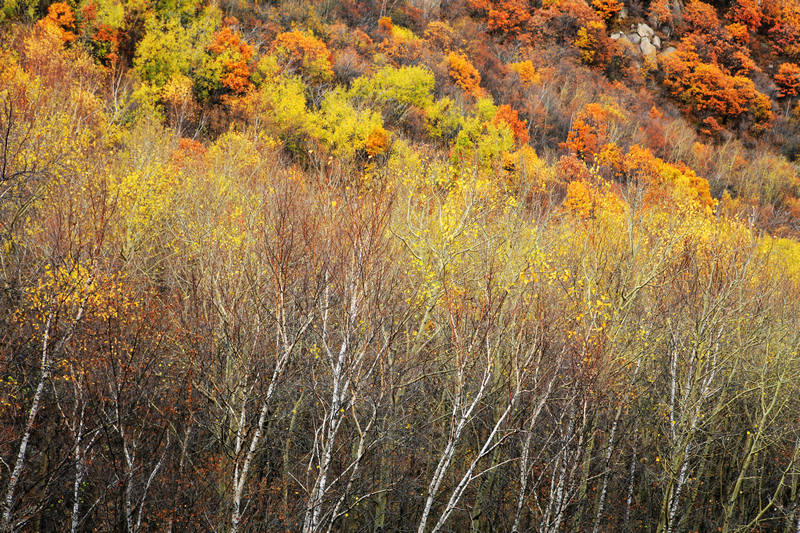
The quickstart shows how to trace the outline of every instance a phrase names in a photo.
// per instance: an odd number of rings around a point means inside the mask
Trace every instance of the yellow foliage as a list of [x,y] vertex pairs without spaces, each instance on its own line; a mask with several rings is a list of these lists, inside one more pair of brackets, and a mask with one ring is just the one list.
[[484,92],[480,86],[481,78],[480,74],[464,54],[456,52],[450,52],[446,57],[446,63],[450,77],[468,94],[477,98],[482,96]]
[[527,84],[537,85],[541,83],[541,75],[535,68],[533,64],[529,59],[521,62],[508,64],[508,67],[513,71],[518,73],[521,80]]

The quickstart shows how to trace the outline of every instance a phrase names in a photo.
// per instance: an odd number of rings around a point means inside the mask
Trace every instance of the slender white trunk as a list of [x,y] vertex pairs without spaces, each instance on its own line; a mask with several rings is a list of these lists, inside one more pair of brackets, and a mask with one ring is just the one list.
[[598,503],[593,525],[592,533],[598,533],[602,516],[604,509],[604,505],[607,491],[610,467],[610,462],[614,444],[615,435],[622,409],[621,403],[618,407],[609,436],[609,440],[604,459],[605,464],[604,469],[603,480],[600,494],[598,498]]
[[43,345],[41,357],[40,379],[33,398],[22,439],[20,443],[14,468],[10,476],[3,505],[2,521],[0,523],[0,531],[9,532],[13,530],[13,525],[11,521],[11,515],[14,503],[15,490],[25,464],[28,443],[30,438],[35,420],[40,408],[41,399],[45,383],[50,374],[49,353],[48,354],[50,329],[54,313],[50,312],[45,327],[43,338]]
[[[424,533],[433,503],[452,459],[456,446],[465,427],[470,419],[475,408],[483,396],[491,375],[491,365],[487,365],[482,382],[478,391],[469,406],[462,412],[460,417],[456,418],[462,404],[462,397],[466,394],[464,390],[459,390],[452,414],[452,419],[457,421],[456,425],[441,456],[428,488],[425,506],[417,529],[418,533]],[[460,383],[463,389],[463,380],[459,379]]]
[[532,431],[528,431],[528,434],[525,440],[520,459],[520,483],[518,491],[518,495],[514,523],[513,522],[512,533],[518,533],[520,524],[527,486],[528,472],[528,466],[530,454],[530,448],[532,437]]
[[235,451],[237,456],[233,482],[233,508],[231,516],[231,533],[237,533],[241,522],[241,503],[250,468],[254,459],[258,446],[263,435],[271,399],[277,387],[278,382],[284,371],[298,341],[312,322],[309,317],[296,334],[293,342],[289,342],[284,321],[282,334],[283,346],[281,355],[276,363],[266,394],[262,403],[256,430],[252,438],[244,461],[240,470],[238,461],[238,457],[243,443],[243,428],[246,421],[244,404],[241,412],[237,434]]
[[624,524],[630,524],[630,513],[632,505],[635,477],[636,461],[637,459],[636,454],[636,450],[634,447],[631,463],[627,496],[626,501],[626,506]]
[[73,491],[73,504],[71,524],[71,533],[77,533],[80,521],[80,487],[82,483],[84,475],[84,457],[82,448],[83,426],[83,420],[84,410],[82,407],[81,412],[81,416],[76,433],[74,453],[75,458],[75,475]]
[[438,533],[442,528],[454,510],[464,492],[469,484],[474,479],[473,474],[479,461],[488,455],[493,448],[492,444],[500,428],[512,410],[518,400],[520,391],[518,386],[517,390],[501,416],[497,421],[478,454],[472,462],[454,490],[445,508],[439,518],[431,533]]

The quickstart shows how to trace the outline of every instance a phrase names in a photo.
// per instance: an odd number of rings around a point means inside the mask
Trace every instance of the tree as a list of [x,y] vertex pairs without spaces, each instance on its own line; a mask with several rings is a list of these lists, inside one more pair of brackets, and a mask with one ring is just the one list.
[[55,33],[64,44],[69,43],[77,39],[75,15],[70,6],[65,2],[58,2],[51,4],[48,8],[48,15],[37,23],[42,27]]
[[606,22],[613,20],[621,11],[624,5],[618,0],[593,0],[592,5]]
[[332,64],[333,58],[325,43],[312,35],[298,31],[291,31],[278,34],[272,44],[272,49],[283,71],[290,75],[295,74],[301,75],[307,82],[317,84],[331,80],[333,76]]
[[223,90],[229,91],[234,94],[246,93],[252,86],[250,79],[252,74],[251,67],[254,51],[242,38],[241,34],[229,26],[225,26],[218,32],[214,36],[208,47],[208,55],[200,69],[197,83],[200,98],[206,98]]
[[494,124],[504,123],[510,128],[518,145],[525,145],[529,140],[528,128],[525,121],[520,119],[517,111],[513,109],[509,106],[504,104],[498,107],[493,122]]
[[467,94],[475,98],[482,96],[484,92],[480,86],[481,80],[481,75],[464,54],[457,52],[451,52],[445,57],[445,62],[450,76],[455,83]]
[[783,98],[797,96],[800,92],[800,66],[793,63],[782,63],[774,77],[775,82],[779,90],[779,97]]

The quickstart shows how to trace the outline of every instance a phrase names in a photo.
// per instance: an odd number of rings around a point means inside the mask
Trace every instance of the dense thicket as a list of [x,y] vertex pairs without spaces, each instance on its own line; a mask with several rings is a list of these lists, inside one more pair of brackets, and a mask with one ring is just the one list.
[[[654,1],[650,6],[613,0],[324,2],[80,1],[5,0],[0,18],[0,531],[625,531],[795,531],[800,525],[800,263],[797,149],[800,82],[800,7],[795,0],[736,1],[731,5]],[[665,52],[643,54],[615,33],[648,21]]]

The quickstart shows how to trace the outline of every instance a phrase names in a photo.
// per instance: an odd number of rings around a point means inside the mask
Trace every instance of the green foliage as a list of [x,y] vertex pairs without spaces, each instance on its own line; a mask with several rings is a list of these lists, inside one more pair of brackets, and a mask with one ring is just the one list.
[[96,26],[106,26],[116,29],[122,28],[125,22],[126,10],[126,5],[120,0],[89,0],[84,2],[84,6],[82,12],[84,19],[88,14],[88,10],[87,6],[91,5],[92,13],[94,20],[91,22]]
[[462,117],[458,110],[455,108],[454,103],[450,98],[445,97],[436,101],[427,108],[426,113],[426,130],[429,136],[435,139],[448,140],[453,138],[457,133],[461,123]]
[[163,19],[152,15],[146,21],[145,34],[138,46],[134,60],[134,70],[148,86],[159,88],[164,86],[174,75],[179,74],[190,76],[203,62],[205,51],[221,21],[220,12],[214,8],[206,8],[198,16],[185,24],[176,16]]
[[27,17],[29,19],[35,18],[37,9],[39,4],[38,0],[3,0],[0,10],[0,22],[2,22],[6,19],[12,19],[23,16]]
[[254,91],[238,104],[242,109],[243,114],[265,131],[280,138],[286,144],[290,151],[299,153],[308,138],[318,136],[317,116],[307,109],[306,86],[299,77],[290,77],[279,76],[266,79],[258,89]]
[[395,107],[412,106],[422,109],[426,109],[434,103],[432,94],[435,83],[433,73],[425,66],[409,66],[397,68],[388,66],[380,69],[372,76],[362,76],[353,81],[351,93],[359,99],[370,100],[383,105],[389,105]]
[[365,149],[367,139],[374,130],[383,127],[383,121],[380,114],[366,107],[357,107],[352,104],[347,92],[342,89],[335,89],[327,94],[323,100],[318,115],[320,127],[320,136],[335,157],[345,159],[353,158],[358,151]]
[[462,120],[462,128],[455,139],[452,151],[452,160],[470,162],[476,159],[480,164],[489,166],[499,161],[503,154],[513,149],[514,145],[514,136],[509,126],[503,122],[496,123],[492,120],[496,114],[497,108],[489,98],[482,98],[476,102],[473,116]]

